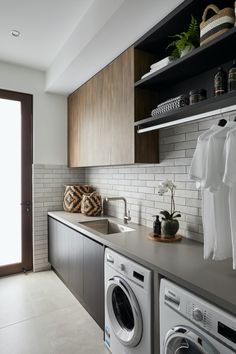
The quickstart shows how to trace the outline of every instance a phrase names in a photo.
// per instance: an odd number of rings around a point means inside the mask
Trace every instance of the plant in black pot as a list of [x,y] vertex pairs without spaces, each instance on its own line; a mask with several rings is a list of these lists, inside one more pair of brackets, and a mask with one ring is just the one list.
[[175,208],[175,203],[174,198],[175,194],[176,186],[171,180],[166,180],[158,185],[158,194],[162,196],[166,193],[170,192],[171,205],[171,209],[170,212],[166,210],[161,211],[160,213],[162,216],[162,222],[161,226],[163,235],[168,238],[171,238],[175,236],[179,228],[179,223],[177,219],[177,218],[182,217],[181,216],[180,212],[176,211]]

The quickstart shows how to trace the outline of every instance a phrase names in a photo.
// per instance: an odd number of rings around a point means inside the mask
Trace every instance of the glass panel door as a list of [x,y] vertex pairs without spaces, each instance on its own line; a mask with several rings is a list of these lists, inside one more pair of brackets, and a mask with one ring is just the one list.
[[18,101],[0,99],[0,164],[1,168],[0,179],[1,193],[0,210],[1,222],[0,245],[0,266],[3,266],[22,262],[21,223],[21,140],[21,103]]
[[1,224],[0,233],[0,276],[8,275],[19,272],[32,269],[32,164],[32,95],[3,90],[0,89],[0,162],[1,166],[0,179],[0,220]]

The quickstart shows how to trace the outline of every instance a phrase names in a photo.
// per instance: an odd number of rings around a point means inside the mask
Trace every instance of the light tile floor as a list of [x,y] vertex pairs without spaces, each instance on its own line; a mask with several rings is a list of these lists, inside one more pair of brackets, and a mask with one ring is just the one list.
[[71,293],[52,271],[47,272],[23,274],[0,278],[0,354],[103,354],[107,353],[104,347],[102,331]]

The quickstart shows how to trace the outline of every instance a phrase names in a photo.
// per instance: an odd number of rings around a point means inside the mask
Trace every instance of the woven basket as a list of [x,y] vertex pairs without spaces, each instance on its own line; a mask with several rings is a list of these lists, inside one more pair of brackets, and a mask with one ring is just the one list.
[[102,199],[100,194],[96,192],[94,192],[90,194],[84,194],[82,198],[81,209],[82,214],[89,216],[97,216],[101,215],[102,209]]
[[85,193],[91,193],[93,190],[92,186],[86,185],[66,185],[65,188],[63,204],[63,207],[65,211],[74,213],[81,212],[81,206],[82,198]]
[[[203,14],[202,21],[200,25],[200,45],[206,44],[227,31],[234,26],[235,22],[235,13],[233,8],[228,8],[228,7],[221,10],[215,5],[212,4],[207,6]],[[208,10],[213,10],[216,14],[207,20]]]

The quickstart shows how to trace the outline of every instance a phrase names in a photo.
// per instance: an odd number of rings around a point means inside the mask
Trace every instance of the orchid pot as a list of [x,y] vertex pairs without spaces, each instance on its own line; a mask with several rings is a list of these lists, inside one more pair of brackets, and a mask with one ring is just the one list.
[[160,214],[166,215],[167,213],[170,215],[167,217],[163,217],[162,220],[161,226],[162,232],[165,237],[171,238],[175,236],[179,229],[179,221],[175,218],[180,217],[180,214],[177,214],[177,213],[172,216],[167,211],[161,211]]

